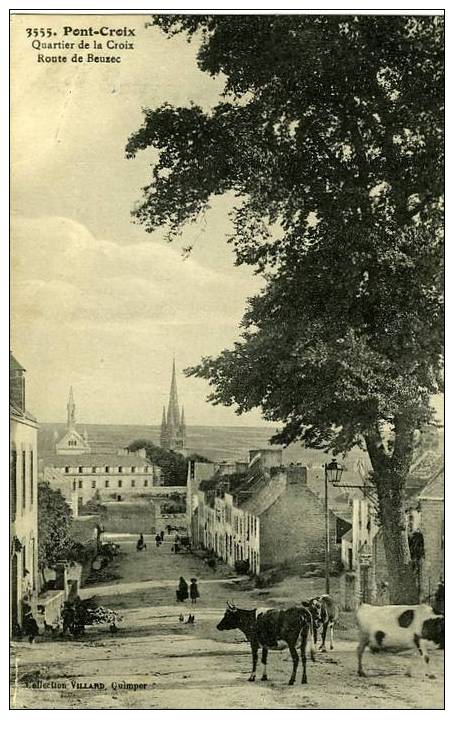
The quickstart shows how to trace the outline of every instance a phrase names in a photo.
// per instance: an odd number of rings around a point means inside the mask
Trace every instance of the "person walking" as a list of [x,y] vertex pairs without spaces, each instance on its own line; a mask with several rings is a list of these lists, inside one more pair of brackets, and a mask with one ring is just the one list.
[[196,604],[198,598],[200,598],[200,594],[198,589],[197,580],[196,578],[191,578],[190,582],[191,582],[189,590],[190,594],[191,602],[191,604]]
[[137,551],[141,551],[147,548],[147,546],[145,542],[144,537],[142,533],[140,533],[137,543],[136,547]]
[[161,530],[160,535],[161,543],[163,543],[164,542],[164,538],[165,534],[164,530]]
[[156,534],[155,540],[156,546],[157,547],[159,547],[161,543],[161,539],[159,534]]
[[176,596],[177,602],[184,602],[188,597],[188,587],[187,583],[184,578],[184,577],[180,576],[179,583],[176,592]]

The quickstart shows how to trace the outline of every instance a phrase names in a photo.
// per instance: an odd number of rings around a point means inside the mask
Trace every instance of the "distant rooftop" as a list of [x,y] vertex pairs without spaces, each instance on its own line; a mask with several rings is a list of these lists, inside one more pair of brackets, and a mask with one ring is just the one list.
[[73,466],[119,466],[146,465],[150,463],[147,459],[142,457],[135,453],[131,453],[126,455],[122,455],[107,453],[90,453],[86,454],[49,455],[44,458],[46,465],[51,465],[56,467]]

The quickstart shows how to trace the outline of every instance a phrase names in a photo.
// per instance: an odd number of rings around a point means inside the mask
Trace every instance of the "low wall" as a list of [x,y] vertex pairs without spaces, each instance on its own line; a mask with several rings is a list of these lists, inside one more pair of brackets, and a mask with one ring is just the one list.
[[36,617],[40,632],[44,632],[44,623],[53,627],[60,625],[61,619],[61,611],[65,598],[65,592],[62,590],[50,590],[38,596],[36,604]]

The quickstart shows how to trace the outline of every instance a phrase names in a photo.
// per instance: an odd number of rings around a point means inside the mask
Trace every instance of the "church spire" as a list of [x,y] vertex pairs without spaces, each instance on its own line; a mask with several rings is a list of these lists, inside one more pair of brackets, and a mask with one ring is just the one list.
[[167,415],[167,427],[173,427],[174,431],[178,429],[180,424],[180,419],[178,399],[176,376],[175,357],[173,360],[173,365],[172,376]]
[[67,426],[68,430],[75,430],[76,425],[75,412],[75,405],[72,385],[70,389],[69,397],[67,405]]
[[185,440],[186,432],[185,418],[184,411],[184,407],[183,405],[181,410],[180,429],[180,434],[183,441]]

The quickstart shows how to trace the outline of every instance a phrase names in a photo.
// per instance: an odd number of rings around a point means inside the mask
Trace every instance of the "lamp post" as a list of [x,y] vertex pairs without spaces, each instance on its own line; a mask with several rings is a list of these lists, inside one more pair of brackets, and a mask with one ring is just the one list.
[[334,459],[329,463],[324,465],[325,477],[325,591],[328,595],[330,591],[330,545],[329,522],[329,510],[328,487],[328,483],[339,483],[342,476],[342,467],[338,465],[336,460]]

